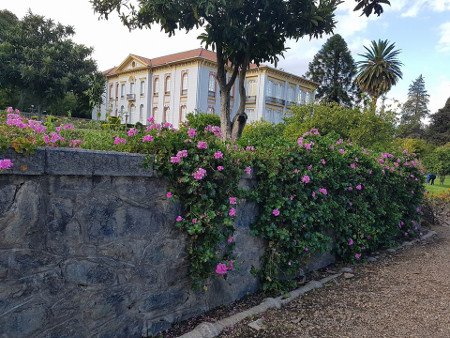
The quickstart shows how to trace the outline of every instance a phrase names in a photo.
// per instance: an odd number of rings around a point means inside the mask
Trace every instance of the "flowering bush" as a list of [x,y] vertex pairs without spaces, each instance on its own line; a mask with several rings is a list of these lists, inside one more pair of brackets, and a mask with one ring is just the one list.
[[342,259],[356,261],[363,259],[365,255],[400,238],[408,238],[417,235],[423,191],[422,178],[417,162],[409,157],[406,153],[399,157],[389,154],[376,155],[342,140],[320,136],[317,130],[313,129],[297,140],[297,145],[260,152],[254,162],[255,172],[260,183],[254,195],[261,208],[261,216],[253,226],[255,234],[266,239],[269,245],[264,260],[264,266],[260,272],[266,290],[279,290],[292,285],[301,268],[311,255],[331,249]]
[[[373,153],[331,135],[321,136],[317,129],[313,129],[291,143],[285,139],[268,145],[261,139],[256,148],[248,143],[242,147],[220,141],[220,128],[204,124],[209,118],[201,117],[198,122],[202,129],[184,126],[179,130],[174,130],[170,123],[158,124],[151,118],[148,126],[125,129],[81,131],[69,123],[54,121],[41,122],[22,118],[18,112],[10,110],[5,114],[0,114],[0,148],[12,147],[19,152],[30,152],[37,146],[60,147],[84,147],[95,149],[135,152],[148,154],[147,161],[169,182],[165,197],[169,203],[180,201],[180,213],[172,222],[189,236],[190,274],[195,285],[202,286],[211,275],[226,277],[229,272],[235,270],[234,245],[234,226],[239,202],[242,198],[253,199],[259,204],[260,214],[258,220],[251,226],[253,233],[267,241],[267,248],[262,267],[259,272],[266,290],[279,291],[294,284],[301,268],[312,255],[332,249],[341,259],[353,261],[361,260],[372,251],[398,240],[415,236],[419,229],[423,191],[423,176],[418,162],[408,154]],[[239,191],[238,184],[241,176],[254,173],[259,183],[253,191]],[[4,158],[0,163],[0,171],[11,168],[12,162]]]

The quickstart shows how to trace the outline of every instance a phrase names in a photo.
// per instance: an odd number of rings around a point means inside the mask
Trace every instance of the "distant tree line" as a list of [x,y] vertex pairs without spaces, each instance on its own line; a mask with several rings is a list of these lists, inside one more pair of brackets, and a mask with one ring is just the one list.
[[97,64],[91,57],[93,50],[83,45],[74,43],[71,38],[75,33],[73,27],[63,25],[45,17],[28,12],[22,19],[18,19],[15,15],[7,10],[0,10],[0,107],[13,106],[24,111],[33,110],[37,115],[45,111],[55,115],[69,115],[81,117],[90,117],[92,108],[100,102],[104,84],[104,77],[97,69]]

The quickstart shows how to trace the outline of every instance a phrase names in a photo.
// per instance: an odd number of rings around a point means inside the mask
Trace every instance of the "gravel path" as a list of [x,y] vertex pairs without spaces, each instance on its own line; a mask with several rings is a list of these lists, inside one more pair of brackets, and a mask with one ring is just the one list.
[[[440,226],[433,229],[438,233],[438,238],[430,241],[434,243],[423,243],[383,258],[376,262],[360,265],[355,268],[354,277],[349,279],[341,278],[323,288],[309,293],[278,310],[270,310],[261,317],[252,318],[223,333],[220,337],[364,337],[434,337],[450,338],[450,226]],[[257,330],[250,328],[247,323],[262,318],[264,328]]]

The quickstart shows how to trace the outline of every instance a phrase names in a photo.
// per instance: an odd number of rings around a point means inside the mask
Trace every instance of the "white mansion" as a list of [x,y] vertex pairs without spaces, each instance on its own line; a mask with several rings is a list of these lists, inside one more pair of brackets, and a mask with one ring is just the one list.
[[[108,115],[121,117],[123,123],[146,123],[147,118],[153,116],[157,122],[170,122],[176,127],[185,120],[186,114],[190,112],[197,112],[220,113],[220,95],[215,77],[216,63],[216,53],[201,48],[193,50],[151,59],[131,54],[118,66],[104,72],[107,79],[107,85],[100,110],[94,110],[92,118],[104,120]],[[253,65],[247,74],[247,84],[246,112],[249,118],[249,122],[261,119],[277,123],[281,121],[287,109],[294,104],[303,104],[314,100],[314,94],[318,85],[301,77],[264,65],[259,66]],[[231,101],[232,117],[236,112],[239,105],[237,82],[231,92]]]

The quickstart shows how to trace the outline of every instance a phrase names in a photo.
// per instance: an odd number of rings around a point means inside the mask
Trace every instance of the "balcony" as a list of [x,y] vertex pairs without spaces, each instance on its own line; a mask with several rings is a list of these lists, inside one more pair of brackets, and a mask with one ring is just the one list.
[[273,97],[268,96],[265,101],[267,102],[265,103],[270,103],[284,106],[286,101],[283,99],[281,99]]
[[127,94],[127,96],[126,96],[128,101],[135,101],[136,99],[136,94]]
[[246,103],[256,103],[256,96],[246,96]]

